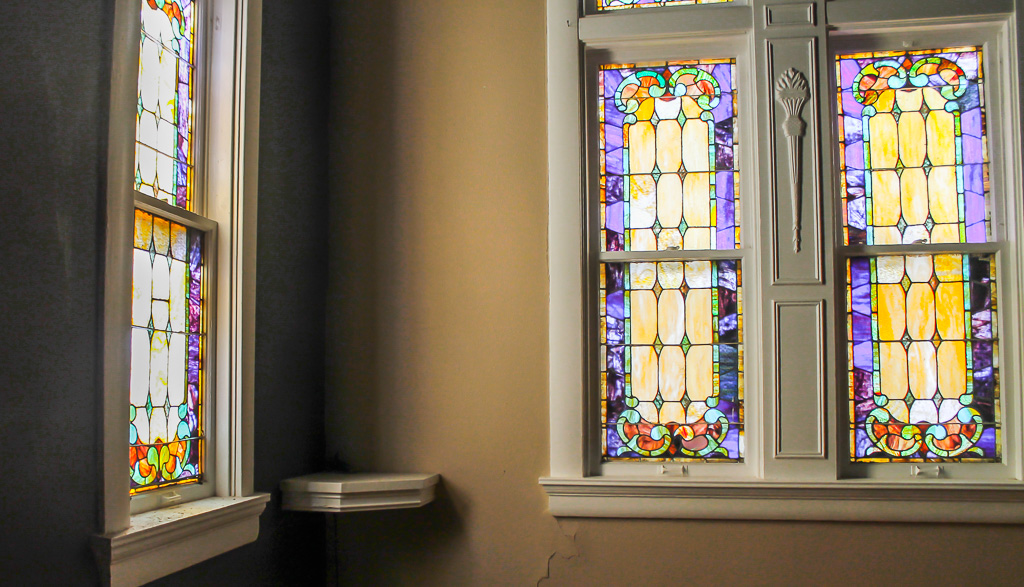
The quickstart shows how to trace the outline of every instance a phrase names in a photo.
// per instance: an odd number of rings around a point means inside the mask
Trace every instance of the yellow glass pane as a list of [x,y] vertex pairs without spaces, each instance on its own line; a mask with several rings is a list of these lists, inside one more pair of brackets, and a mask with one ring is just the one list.
[[915,342],[910,344],[907,355],[909,382],[911,391],[915,398],[922,399],[929,399],[933,397],[937,388],[937,374],[936,351],[934,345],[930,342]]
[[657,214],[659,223],[665,228],[678,227],[682,219],[683,203],[683,190],[682,181],[679,175],[672,173],[665,173],[660,176],[657,182]]
[[897,148],[897,125],[892,114],[878,113],[870,118],[869,124],[870,138],[870,148],[871,166],[875,169],[891,169],[896,167],[898,157]]
[[633,365],[632,370],[632,395],[642,402],[653,401],[658,391],[658,357],[653,348],[649,346],[633,347],[632,354]]
[[709,127],[707,122],[697,119],[687,119],[683,125],[682,140],[685,147],[683,151],[683,168],[688,172],[698,172],[711,170],[711,165],[709,161]]
[[962,286],[958,283],[939,283],[936,289],[936,312],[937,326],[940,337],[947,340],[965,338],[964,309],[964,298]]
[[692,401],[704,401],[712,395],[713,351],[710,345],[692,346],[686,354],[686,382],[687,394]]
[[682,159],[682,151],[681,128],[678,120],[661,120],[657,126],[657,154],[656,159],[659,170],[663,173],[677,172],[680,168]]
[[666,401],[680,401],[686,391],[686,358],[681,348],[677,346],[665,346],[660,353],[659,362],[659,378],[662,397]]
[[926,122],[928,150],[928,156],[933,166],[950,165],[956,165],[956,152],[954,119],[953,114],[943,110],[930,112]]
[[683,202],[684,218],[688,226],[697,227],[706,227],[711,225],[710,212],[710,174],[702,173],[688,173],[683,180]]
[[880,340],[888,341],[899,340],[903,337],[906,327],[906,300],[904,291],[899,284],[880,284],[877,286],[878,292],[878,330]]
[[896,225],[901,215],[900,180],[896,172],[887,170],[871,172],[874,224],[880,226],[889,226]]
[[657,204],[657,187],[656,183],[651,175],[633,175],[629,177],[630,203],[630,219],[629,224],[630,228],[648,228],[653,226],[656,218]]
[[924,224],[928,217],[929,205],[929,199],[927,187],[927,179],[923,169],[919,168],[908,168],[903,170],[900,179],[901,203],[903,216],[906,223],[915,225]]
[[648,120],[631,125],[628,132],[629,150],[629,173],[639,173],[644,174],[652,172],[655,164],[655,151],[656,139],[654,126]]
[[890,398],[902,398],[906,396],[908,388],[907,359],[906,351],[901,343],[879,343],[879,350],[881,393]]
[[653,291],[647,290],[636,290],[631,293],[631,308],[630,312],[631,318],[631,340],[633,344],[653,344],[657,333],[657,313],[658,301]]
[[966,379],[967,375],[966,358],[966,344],[962,341],[944,341],[939,344],[938,351],[938,361],[942,367],[938,373],[938,381],[939,389],[944,398],[957,399],[966,392]]
[[681,291],[673,289],[665,289],[659,297],[658,302],[658,327],[659,337],[664,345],[675,345],[680,344],[685,333],[685,308],[683,295]]
[[898,120],[899,143],[899,156],[902,163],[905,167],[920,167],[924,162],[926,147],[924,117],[918,112],[903,112]]
[[907,313],[906,326],[909,336],[914,340],[930,340],[935,332],[935,301],[934,294],[930,286],[925,283],[913,283],[908,290],[906,306]]

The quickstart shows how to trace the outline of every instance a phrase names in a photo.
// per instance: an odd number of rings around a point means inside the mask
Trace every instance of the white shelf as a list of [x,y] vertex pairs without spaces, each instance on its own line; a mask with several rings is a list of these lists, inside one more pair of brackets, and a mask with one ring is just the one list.
[[322,472],[283,480],[280,485],[283,493],[282,507],[286,510],[335,513],[410,508],[420,507],[434,500],[436,487],[440,479],[438,474],[341,473]]

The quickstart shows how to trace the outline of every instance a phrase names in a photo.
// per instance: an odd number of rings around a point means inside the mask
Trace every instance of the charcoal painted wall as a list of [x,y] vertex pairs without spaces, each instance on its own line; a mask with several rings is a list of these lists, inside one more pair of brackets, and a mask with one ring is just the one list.
[[[88,540],[98,528],[96,445],[101,298],[106,132],[113,0],[85,0],[73,4],[7,0],[0,2],[0,158],[0,276],[0,582],[23,585],[92,585],[99,579]],[[322,114],[327,96],[327,17],[321,1],[265,2],[256,330],[256,489],[273,492],[281,478],[320,469],[323,451],[323,311],[326,180],[326,131]],[[318,584],[323,576],[323,519],[317,516],[281,512],[277,493],[262,518],[259,541],[161,581],[163,585],[264,584]]]

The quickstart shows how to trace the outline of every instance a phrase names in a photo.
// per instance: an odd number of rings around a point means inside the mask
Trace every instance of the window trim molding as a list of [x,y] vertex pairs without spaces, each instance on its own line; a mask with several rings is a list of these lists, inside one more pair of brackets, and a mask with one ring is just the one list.
[[[729,34],[741,11],[747,15],[751,46],[806,37],[815,53],[810,82],[818,83],[832,71],[820,58],[829,50],[812,40],[837,23],[849,31],[864,19],[857,0],[814,0],[818,20],[810,26],[780,26],[769,29],[760,14],[778,1],[758,0],[733,6],[680,7],[587,15],[578,0],[547,0],[549,252],[549,379],[550,473],[538,481],[549,496],[549,511],[556,516],[660,518],[990,523],[1024,523],[1024,483],[1015,469],[1006,479],[929,479],[934,464],[903,464],[914,477],[846,478],[835,445],[847,407],[833,385],[844,386],[845,348],[835,328],[842,327],[845,304],[826,264],[821,267],[821,283],[810,288],[819,293],[800,295],[764,291],[754,312],[763,313],[771,303],[817,303],[824,324],[825,402],[822,426],[828,429],[823,448],[830,458],[779,463],[771,459],[775,407],[771,402],[774,358],[765,351],[758,381],[747,380],[746,401],[761,396],[762,431],[753,441],[762,443],[761,458],[753,478],[738,480],[689,476],[685,462],[638,463],[635,472],[604,476],[592,461],[594,430],[600,425],[592,407],[590,340],[593,329],[586,278],[591,259],[587,237],[589,211],[587,196],[586,106],[584,56],[588,48],[634,43],[641,46],[671,38],[691,39],[715,13],[728,19],[714,24],[715,36]],[[885,26],[926,26],[992,23],[1003,18],[1008,26],[1004,40],[1012,66],[1003,67],[1002,94],[1017,101],[1004,107],[1003,117],[1020,121],[1024,108],[1017,83],[1024,75],[1019,26],[1024,26],[1024,11],[1016,11],[1011,0],[994,0],[968,17],[962,17],[945,2],[930,18],[914,18],[914,8],[880,0],[864,0],[884,9]],[[1014,148],[1002,158],[1014,168],[1005,170],[1007,196],[1021,190],[1021,131],[999,143]],[[826,84],[804,115],[817,118],[822,139],[832,136],[831,95]],[[763,179],[775,166],[759,155],[741,167],[757,189],[755,196],[763,210],[768,197]],[[757,320],[748,320],[747,345],[772,344],[771,316],[763,315]],[[822,262],[832,263],[831,210],[839,205],[826,200],[821,211]],[[764,84],[772,83],[754,63],[756,106],[746,117],[768,117]],[[825,198],[832,192],[831,156],[823,152],[815,166]],[[1015,310],[1022,311],[1020,275],[1002,277],[1001,297],[1013,295]],[[1004,247],[1019,263],[1024,256],[1019,219],[1007,219],[1017,223],[1016,242]],[[753,125],[759,150],[774,139],[763,130],[774,123],[762,121]],[[1002,364],[1022,362],[1018,348],[1003,348]],[[768,237],[746,230],[745,239],[756,238],[765,249]],[[759,257],[762,272],[772,253],[762,249]],[[1008,446],[1022,435],[1019,429],[1002,440]],[[671,22],[684,23],[688,24],[676,34],[669,33]],[[641,26],[646,21],[655,28],[649,35]]]
[[220,309],[211,325],[218,333],[215,369],[207,392],[218,410],[207,421],[218,448],[205,466],[213,471],[213,497],[142,514],[130,515],[129,477],[126,469],[130,366],[130,337],[125,335],[131,314],[130,292],[132,275],[132,239],[135,202],[134,186],[126,178],[133,177],[140,25],[138,0],[115,0],[114,12],[106,190],[106,254],[104,260],[102,341],[103,357],[99,404],[99,534],[93,541],[105,584],[139,584],[141,574],[113,572],[125,544],[132,544],[130,562],[151,565],[153,555],[173,544],[189,544],[190,556],[146,568],[159,569],[160,575],[146,575],[147,582],[257,539],[259,517],[269,497],[253,493],[253,430],[256,234],[262,15],[262,0],[208,0],[212,26],[208,40],[210,75],[205,76],[207,96],[216,96],[205,105],[204,120],[218,116],[219,124],[200,132],[206,138],[205,191],[228,196],[208,199],[207,213],[221,224],[211,240],[221,264],[212,284],[213,302]]

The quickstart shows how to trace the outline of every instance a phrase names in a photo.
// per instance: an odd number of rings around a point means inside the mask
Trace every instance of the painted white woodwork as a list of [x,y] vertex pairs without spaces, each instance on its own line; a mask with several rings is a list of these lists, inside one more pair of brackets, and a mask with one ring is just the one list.
[[280,485],[282,492],[282,508],[286,510],[333,513],[412,508],[420,507],[433,501],[440,478],[439,474],[353,473],[322,472],[283,480]]
[[132,516],[131,526],[119,532],[94,537],[93,546],[100,564],[103,583],[115,587],[141,585],[203,561],[253,541],[258,537],[259,517],[269,499],[269,494],[260,493],[245,497],[214,497]]

